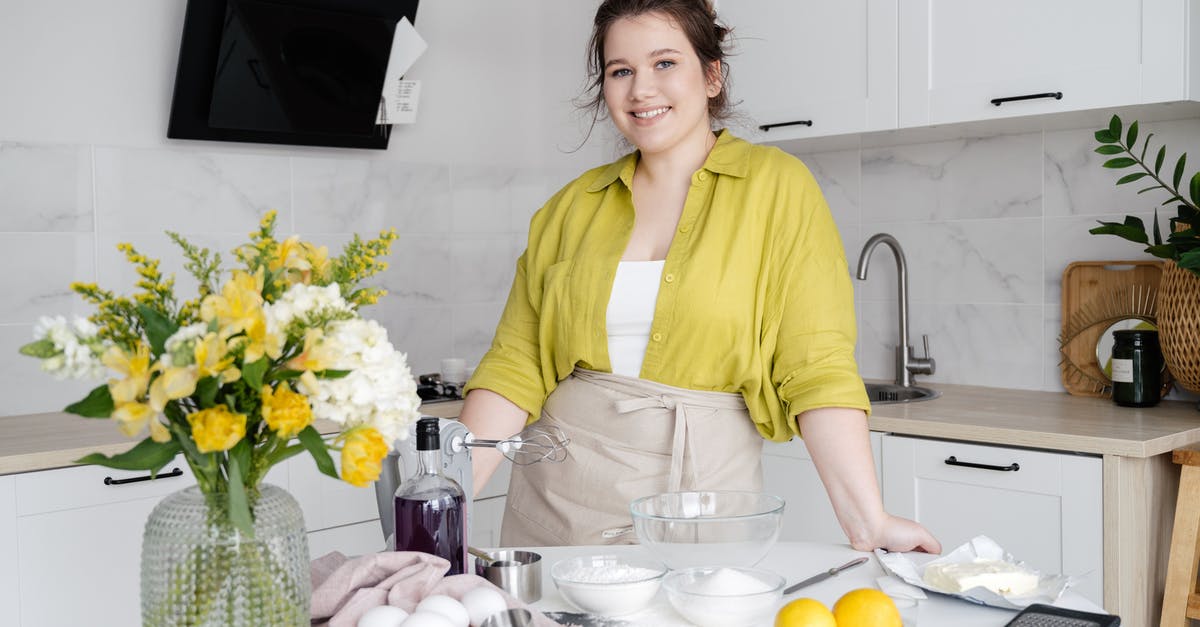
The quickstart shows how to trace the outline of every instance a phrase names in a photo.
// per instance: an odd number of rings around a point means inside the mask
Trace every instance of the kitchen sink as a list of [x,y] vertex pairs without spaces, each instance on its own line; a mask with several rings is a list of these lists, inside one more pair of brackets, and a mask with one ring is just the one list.
[[872,404],[883,404],[916,402],[930,400],[937,398],[941,395],[938,391],[928,388],[917,386],[904,387],[891,383],[866,383],[867,393]]

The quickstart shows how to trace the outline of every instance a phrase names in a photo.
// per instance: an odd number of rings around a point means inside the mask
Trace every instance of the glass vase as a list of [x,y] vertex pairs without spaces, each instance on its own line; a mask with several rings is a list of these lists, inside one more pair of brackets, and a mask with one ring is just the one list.
[[276,486],[264,484],[250,498],[255,534],[249,539],[230,522],[225,495],[204,493],[195,485],[167,496],[151,513],[146,523],[141,558],[141,601],[143,626],[309,626],[311,583],[307,540],[300,507],[291,495]]

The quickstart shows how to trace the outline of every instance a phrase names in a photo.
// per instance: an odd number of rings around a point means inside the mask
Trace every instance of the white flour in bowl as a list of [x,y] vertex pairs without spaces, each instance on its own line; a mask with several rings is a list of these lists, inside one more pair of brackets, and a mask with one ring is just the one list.
[[651,569],[620,564],[609,566],[578,566],[573,569],[559,574],[559,577],[572,583],[598,583],[602,584],[613,583],[638,582],[652,578],[660,573]]

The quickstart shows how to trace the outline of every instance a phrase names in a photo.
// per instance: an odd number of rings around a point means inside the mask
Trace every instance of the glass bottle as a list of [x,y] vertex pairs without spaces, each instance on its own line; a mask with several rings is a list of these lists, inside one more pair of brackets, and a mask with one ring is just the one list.
[[393,551],[419,551],[443,557],[451,563],[447,575],[464,574],[466,562],[465,495],[459,484],[442,474],[439,418],[423,418],[418,421],[416,432],[416,448],[418,456],[418,469],[414,476],[401,484],[394,494],[395,536]]
[[1119,330],[1113,332],[1114,342],[1112,353],[1112,379],[1113,383],[1112,398],[1118,405],[1134,407],[1148,407],[1156,405],[1160,401],[1161,389],[1161,375],[1164,363],[1159,345],[1157,330],[1140,330]]

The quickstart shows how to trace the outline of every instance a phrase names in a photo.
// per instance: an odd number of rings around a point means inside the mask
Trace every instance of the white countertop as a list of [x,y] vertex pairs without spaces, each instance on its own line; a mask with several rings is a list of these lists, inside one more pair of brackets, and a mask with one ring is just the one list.
[[[781,605],[798,598],[807,597],[816,599],[831,607],[841,595],[856,588],[877,588],[877,579],[885,574],[874,555],[857,552],[845,545],[796,542],[779,542],[757,567],[779,573],[791,584],[864,555],[870,556],[870,560],[865,564],[784,597]],[[1016,615],[1015,611],[980,606],[955,598],[931,593],[927,599],[915,602],[898,602],[905,627],[1002,627]],[[541,554],[543,559],[542,599],[531,607],[543,611],[578,611],[567,603],[556,590],[549,571],[556,561],[569,557],[597,554],[635,555],[652,557],[648,549],[638,545],[554,547],[534,547],[529,549]],[[652,625],[666,627],[691,625],[670,607],[665,591],[661,591],[652,606],[637,613],[618,618],[633,625]],[[1069,589],[1055,605],[1086,611],[1102,613],[1103,609]],[[771,627],[768,622],[761,627]]]

